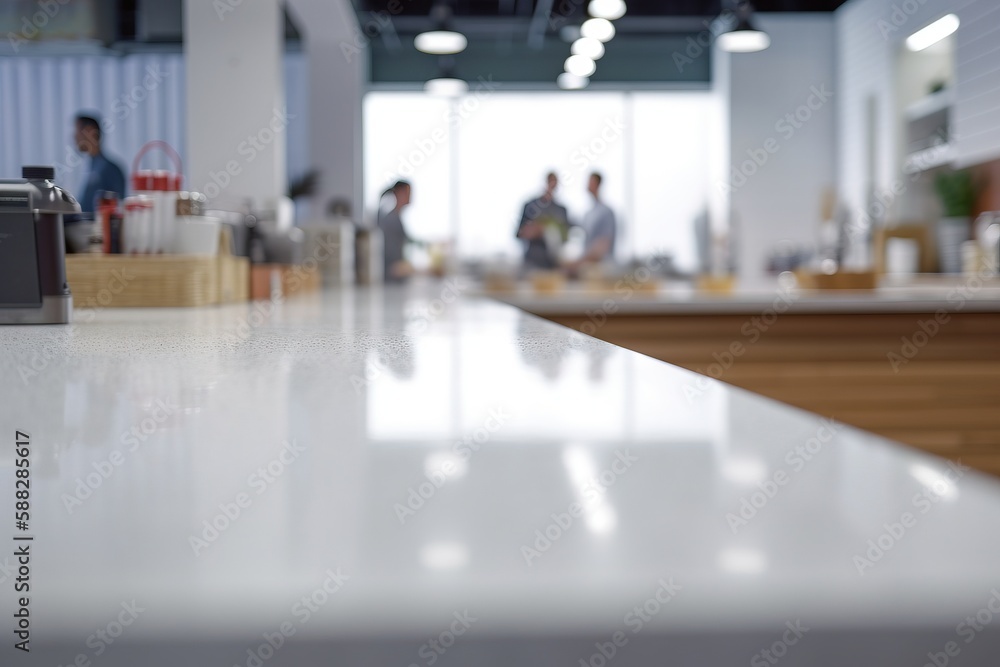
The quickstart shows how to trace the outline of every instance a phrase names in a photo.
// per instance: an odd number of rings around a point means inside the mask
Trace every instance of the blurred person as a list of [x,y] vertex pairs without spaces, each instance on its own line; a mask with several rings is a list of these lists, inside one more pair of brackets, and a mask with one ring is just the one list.
[[124,172],[117,162],[111,159],[103,152],[101,124],[98,116],[80,112],[75,118],[75,130],[74,139],[80,152],[90,156],[89,169],[78,199],[84,218],[93,218],[96,195],[103,190],[116,193],[120,199],[126,196],[126,180]]
[[525,242],[524,261],[525,268],[550,269],[557,267],[558,247],[551,247],[547,230],[552,234],[558,233],[561,243],[566,240],[569,225],[567,209],[555,201],[554,195],[558,185],[558,179],[555,173],[549,172],[546,176],[546,187],[542,195],[525,204],[516,234],[517,238]]
[[407,181],[399,180],[382,194],[383,198],[392,193],[394,200],[394,208],[379,217],[377,223],[383,234],[384,266],[384,274],[385,280],[390,282],[403,280],[412,273],[412,268],[404,256],[405,246],[409,243],[418,243],[409,236],[403,224],[401,216],[403,209],[410,204],[412,191],[411,185]]
[[572,263],[571,268],[577,268],[583,264],[598,264],[613,259],[617,229],[616,219],[613,211],[600,199],[600,190],[603,180],[602,174],[594,172],[589,176],[587,189],[593,199],[593,205],[589,212],[584,216],[581,226],[585,232],[584,253],[580,259]]

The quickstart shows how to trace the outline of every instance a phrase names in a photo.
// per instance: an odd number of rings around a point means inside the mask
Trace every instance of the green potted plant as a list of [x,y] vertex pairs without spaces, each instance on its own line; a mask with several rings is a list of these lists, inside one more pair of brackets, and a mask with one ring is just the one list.
[[940,270],[945,273],[961,273],[961,245],[971,237],[971,218],[976,196],[976,190],[971,173],[967,170],[944,172],[938,175],[935,181],[935,186],[942,205],[942,217],[938,222],[936,232]]

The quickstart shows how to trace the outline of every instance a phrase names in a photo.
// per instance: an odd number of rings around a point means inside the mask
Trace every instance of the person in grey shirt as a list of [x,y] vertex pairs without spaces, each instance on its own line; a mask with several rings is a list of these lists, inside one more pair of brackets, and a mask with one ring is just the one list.
[[546,238],[546,225],[555,225],[563,227],[560,233],[565,238],[565,232],[568,228],[568,215],[565,207],[555,202],[554,194],[559,182],[556,174],[549,172],[546,177],[546,188],[541,196],[525,204],[516,234],[517,238],[525,242],[524,262],[525,268],[550,269],[557,267],[556,248],[550,248]]
[[603,179],[602,175],[594,171],[589,178],[587,191],[592,195],[594,202],[593,206],[583,219],[582,226],[586,234],[584,248],[584,254],[579,263],[599,263],[613,259],[617,229],[616,219],[614,213],[600,198],[600,189]]
[[406,244],[416,242],[407,234],[401,218],[402,211],[411,201],[411,186],[407,181],[399,180],[382,195],[393,194],[395,199],[395,204],[393,209],[379,218],[378,225],[383,234],[384,266],[384,279],[389,282],[400,281],[408,277],[411,271],[409,266],[404,257],[404,251]]

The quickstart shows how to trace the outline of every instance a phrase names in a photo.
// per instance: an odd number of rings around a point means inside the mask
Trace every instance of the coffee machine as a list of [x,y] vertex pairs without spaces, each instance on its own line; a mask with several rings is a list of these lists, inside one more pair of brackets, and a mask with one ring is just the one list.
[[69,323],[72,313],[72,298],[66,279],[63,215],[80,213],[81,208],[73,196],[53,183],[55,168],[47,166],[24,166],[21,180],[0,180],[0,324],[52,324]]

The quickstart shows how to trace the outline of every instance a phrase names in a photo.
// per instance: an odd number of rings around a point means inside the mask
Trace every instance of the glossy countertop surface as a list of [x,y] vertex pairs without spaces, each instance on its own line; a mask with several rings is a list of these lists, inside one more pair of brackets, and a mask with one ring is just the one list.
[[737,283],[731,291],[721,292],[695,288],[689,283],[678,281],[654,283],[641,268],[604,288],[593,290],[580,283],[569,283],[555,292],[538,292],[525,283],[513,290],[491,294],[495,298],[533,313],[545,315],[582,315],[595,309],[622,315],[755,314],[770,310],[780,313],[805,314],[868,314],[891,313],[1000,313],[1000,278],[956,275],[883,276],[875,290],[831,290],[801,289],[791,280],[775,277]]
[[[784,664],[825,664],[833,637],[855,632],[876,644],[852,643],[851,664],[912,664],[956,635],[956,625],[1000,595],[1000,482],[936,458],[562,328],[448,282],[417,287],[353,289],[293,300],[203,309],[79,309],[74,326],[0,327],[0,435],[0,515],[5,516],[0,566],[11,568],[14,533],[32,535],[32,658],[12,653],[9,634],[0,650],[3,664],[67,664],[82,653],[98,664],[135,664],[153,644],[164,644],[163,657],[198,664],[244,664],[262,636],[288,623],[297,634],[265,664],[580,664],[618,629],[636,637],[615,659],[618,665],[644,664],[665,650],[656,638],[675,637],[679,664],[708,664],[705,651],[721,651],[718,664],[743,664],[797,621],[812,629]],[[25,534],[14,530],[14,431],[31,434],[31,527]],[[134,603],[144,611],[99,658],[87,639]],[[989,623],[963,653],[964,664],[987,665],[1000,644]],[[465,634],[447,654],[421,655],[424,642],[456,626]],[[10,569],[0,570],[0,612],[9,620],[15,605]],[[907,661],[889,661],[878,638],[906,648]],[[656,608],[639,623],[630,611]]]

